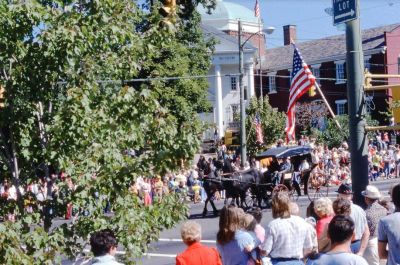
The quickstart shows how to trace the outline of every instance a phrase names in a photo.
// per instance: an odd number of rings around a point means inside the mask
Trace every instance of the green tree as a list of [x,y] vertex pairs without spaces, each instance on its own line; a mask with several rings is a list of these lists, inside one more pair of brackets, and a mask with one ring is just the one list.
[[[338,128],[335,122],[332,118],[329,118],[326,129],[323,131],[319,131],[314,129],[313,133],[316,137],[318,143],[327,144],[329,148],[338,147],[345,141],[348,141],[349,137],[349,119],[348,115],[338,115],[336,117],[341,127],[341,129]],[[369,126],[374,126],[378,125],[378,121],[374,120],[369,116],[366,116],[366,121]],[[369,138],[373,137],[371,131],[367,136]]]
[[[15,222],[7,221],[0,224],[0,264],[48,264],[59,263],[62,255],[75,257],[82,253],[91,232],[106,227],[115,230],[126,251],[125,262],[130,264],[146,250],[148,242],[157,238],[162,229],[171,227],[186,216],[186,207],[182,207],[176,197],[172,195],[149,207],[144,207],[134,195],[129,192],[129,187],[138,176],[149,176],[178,168],[182,161],[190,160],[199,147],[200,122],[194,118],[196,112],[210,107],[206,100],[207,80],[203,78],[188,78],[194,75],[207,75],[213,43],[204,39],[199,27],[199,17],[194,8],[199,3],[212,6],[214,1],[182,1],[185,8],[178,11],[176,30],[172,32],[159,26],[161,17],[158,13],[158,2],[148,10],[149,2],[140,7],[134,0],[64,1],[33,0],[29,1],[0,1],[0,84],[5,90],[5,105],[0,110],[0,143],[1,181],[8,177],[18,191],[17,200],[4,202],[0,210],[2,217],[12,212],[17,217]],[[44,204],[44,217],[37,210],[26,212],[27,199],[37,206],[35,199],[22,194],[19,189],[43,177],[50,180],[51,169],[65,171],[71,178],[77,188],[71,191],[65,183],[58,183],[59,191],[55,193],[52,181],[48,181],[48,198]],[[88,216],[82,215],[73,223],[53,226],[54,213],[63,216],[68,202],[79,212],[87,211]],[[105,216],[102,211],[109,201],[113,207],[114,216]],[[127,148],[141,152],[135,157],[124,155]],[[165,77],[185,76],[182,80]]]
[[[265,96],[263,100],[256,98],[252,98],[249,106],[246,110],[247,117],[246,120],[247,144],[248,149],[247,150],[250,156],[253,156],[262,151],[263,151],[278,140],[284,136],[285,122],[286,116],[284,112],[280,112],[275,109],[270,105],[268,96]],[[264,143],[262,144],[256,141],[256,129],[254,124],[254,120],[256,113],[259,113],[260,117]]]

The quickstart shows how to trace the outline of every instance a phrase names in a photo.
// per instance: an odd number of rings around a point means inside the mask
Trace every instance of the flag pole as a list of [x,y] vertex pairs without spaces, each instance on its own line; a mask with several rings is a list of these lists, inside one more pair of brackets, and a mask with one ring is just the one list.
[[[259,41],[258,45],[259,49],[258,48],[259,52],[259,76],[260,90],[259,88],[260,94],[261,102],[263,102],[263,97],[262,76],[262,70],[261,47],[261,38],[262,34],[261,23],[261,19],[260,15],[258,19],[259,25]],[[262,105],[263,107],[263,104]]]
[[322,99],[327,107],[330,114],[334,120],[336,125],[339,129],[342,129],[333,111],[325,97],[322,91],[319,86],[318,82],[314,82],[316,83],[314,84],[316,88],[320,95],[321,95]]

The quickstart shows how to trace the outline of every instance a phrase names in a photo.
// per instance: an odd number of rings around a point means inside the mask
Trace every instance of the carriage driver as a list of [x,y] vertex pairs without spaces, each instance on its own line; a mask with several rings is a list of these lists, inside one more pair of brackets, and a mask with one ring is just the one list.
[[272,179],[272,182],[276,185],[280,184],[283,174],[288,173],[290,173],[292,166],[290,159],[290,157],[289,157],[282,159],[283,158],[278,158],[279,170],[274,172],[274,175]]

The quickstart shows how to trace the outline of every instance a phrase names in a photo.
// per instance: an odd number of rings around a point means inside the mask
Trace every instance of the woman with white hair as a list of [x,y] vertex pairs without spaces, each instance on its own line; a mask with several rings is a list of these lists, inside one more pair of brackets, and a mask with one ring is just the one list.
[[322,197],[314,201],[314,210],[319,219],[317,220],[316,225],[316,229],[318,244],[318,248],[319,252],[325,252],[329,250],[330,246],[330,241],[328,237],[327,236],[327,230],[329,223],[332,219],[334,215],[333,209],[332,206],[332,201],[328,198],[326,197]]
[[181,236],[183,241],[188,247],[183,253],[179,254],[176,258],[176,265],[184,265],[188,264],[195,265],[222,265],[219,255],[216,249],[204,246],[200,243],[201,237],[201,226],[197,222],[191,221],[187,221],[182,225],[181,230]]

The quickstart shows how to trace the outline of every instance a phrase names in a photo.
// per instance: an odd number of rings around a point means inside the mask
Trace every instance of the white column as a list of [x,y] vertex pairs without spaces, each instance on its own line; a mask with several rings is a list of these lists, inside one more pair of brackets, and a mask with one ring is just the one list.
[[219,138],[222,138],[224,134],[223,119],[223,113],[222,92],[222,87],[221,70],[221,66],[219,65],[215,65],[215,76],[216,74],[215,81],[215,93],[216,113],[216,123],[218,131],[218,134]]
[[246,68],[246,74],[248,79],[247,86],[248,93],[247,95],[249,100],[255,95],[254,80],[254,67],[252,63],[250,64],[246,64],[245,70]]

